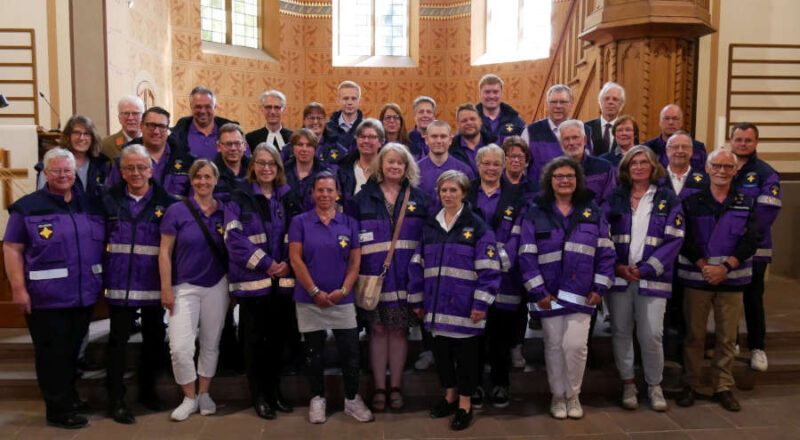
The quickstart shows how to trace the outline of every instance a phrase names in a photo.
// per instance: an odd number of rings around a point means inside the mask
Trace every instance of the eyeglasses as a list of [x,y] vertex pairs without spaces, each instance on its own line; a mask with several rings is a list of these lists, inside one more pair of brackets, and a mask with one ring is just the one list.
[[219,142],[219,144],[226,148],[241,148],[244,144],[244,142],[238,141],[233,141],[229,142]]
[[266,105],[262,106],[265,111],[278,111],[282,109],[284,107],[279,106],[275,106]]
[[679,122],[681,119],[681,117],[668,117],[666,116],[662,118],[664,121]]
[[692,146],[691,145],[687,145],[669,144],[671,145],[667,145],[667,148],[677,151],[687,151],[692,150]]
[[69,169],[45,169],[45,170],[47,174],[58,175],[62,175],[69,176],[74,174],[75,170],[71,168],[67,168]]
[[253,163],[257,166],[264,168],[268,167],[271,168],[277,168],[277,162],[273,161],[269,161],[257,160]]
[[142,115],[142,113],[140,112],[119,112],[119,116],[123,117],[124,118],[134,117],[138,117]]
[[357,137],[360,139],[374,141],[374,140],[378,140],[380,138],[376,135],[358,135]]
[[152,131],[165,131],[169,129],[169,126],[165,124],[159,124],[151,122],[144,122],[143,125],[147,128]]
[[324,121],[325,118],[322,116],[308,116],[304,119],[315,122]]
[[78,138],[83,138],[83,137],[87,138],[91,138],[92,136],[92,134],[88,132],[78,131],[73,131],[71,134],[71,136]]
[[712,170],[718,171],[721,170],[730,171],[734,170],[735,166],[734,164],[726,164],[714,163],[710,163]]
[[547,102],[551,105],[566,105],[570,103],[570,101],[562,100],[552,100]]
[[503,166],[504,165],[500,162],[493,162],[482,161],[479,165],[483,167],[489,167],[502,168]]
[[640,160],[638,161],[632,161],[630,162],[630,166],[631,168],[636,167],[644,167],[652,164],[647,160]]
[[510,155],[506,156],[509,161],[524,161],[525,159],[525,155],[519,154],[512,154],[514,155]]
[[552,176],[553,180],[574,180],[576,179],[576,175],[574,174],[553,174]]
[[135,172],[144,173],[150,169],[151,168],[150,166],[142,165],[138,165],[134,166],[132,165],[130,166],[125,166],[121,168],[123,172],[131,173]]
[[398,115],[386,115],[382,118],[385,120],[392,120],[397,121],[401,120],[401,117]]

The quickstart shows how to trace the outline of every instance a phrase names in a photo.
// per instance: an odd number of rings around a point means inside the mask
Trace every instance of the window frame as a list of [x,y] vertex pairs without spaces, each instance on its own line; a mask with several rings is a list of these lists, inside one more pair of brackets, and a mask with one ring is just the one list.
[[[501,59],[495,54],[491,54],[487,52],[488,22],[488,4],[489,0],[471,0],[471,65],[475,66],[479,65],[496,64],[525,61],[530,61],[549,58],[552,53],[552,1],[551,4],[550,31],[551,39],[548,54],[538,58],[515,58]],[[517,44],[521,43],[521,35],[525,33],[525,29],[523,27],[524,21],[519,13],[522,6],[522,0],[517,0],[518,10],[516,15],[519,21],[517,30],[518,36]]]
[[[221,55],[255,59],[277,62],[280,49],[279,21],[280,7],[280,0],[257,0],[258,14],[258,38],[259,48],[231,44],[233,28],[232,23],[232,0],[225,0],[226,33],[226,43],[221,43],[203,40],[201,34],[201,49],[204,54]],[[200,32],[202,33],[202,26]]]

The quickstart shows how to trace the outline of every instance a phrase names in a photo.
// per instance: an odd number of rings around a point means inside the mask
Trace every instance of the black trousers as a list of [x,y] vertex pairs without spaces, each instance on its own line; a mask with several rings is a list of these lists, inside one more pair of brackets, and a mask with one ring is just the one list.
[[251,400],[255,403],[258,398],[262,397],[269,402],[274,403],[278,392],[281,373],[284,363],[284,350],[287,342],[286,330],[291,324],[291,317],[294,313],[294,305],[291,297],[284,295],[272,294],[263,296],[238,299],[239,309],[239,339],[241,346],[245,372],[247,376]]
[[[480,354],[485,354],[491,369],[490,377],[493,385],[508,387],[510,382],[509,375],[511,363],[511,349],[515,343],[515,337],[518,315],[517,311],[509,311],[491,307],[487,313],[487,317],[485,333],[482,338],[485,345],[481,350]],[[483,376],[483,361],[479,361],[477,372],[480,384]]]
[[683,345],[686,335],[686,324],[683,309],[684,288],[678,281],[673,281],[671,297],[667,299],[666,310],[664,317],[664,335],[663,339],[664,353],[666,359],[671,360],[683,364]]
[[25,316],[33,343],[35,352],[35,366],[38,383],[46,405],[46,418],[57,418],[71,414],[73,405],[78,399],[75,383],[77,378],[76,363],[82,341],[88,330],[92,309],[91,305],[88,307],[35,310]]
[[[143,340],[142,347],[141,360],[137,373],[138,389],[140,398],[151,398],[155,397],[156,380],[158,373],[164,365],[166,349],[165,336],[164,309],[159,305],[141,307],[142,335]],[[124,383],[124,375],[126,363],[126,348],[136,316],[137,307],[115,306],[110,304],[109,308],[110,318],[110,332],[108,346],[108,356],[107,383],[110,405],[124,398],[126,390]]]
[[[343,377],[345,398],[353,400],[358,392],[359,380],[359,353],[358,328],[333,330],[340,362]],[[306,368],[306,375],[309,381],[311,396],[324,396],[324,363],[323,354],[326,337],[326,331],[316,331],[314,332],[303,333],[305,344]]]
[[748,347],[750,350],[757,349],[764,350],[765,346],[765,336],[766,332],[764,302],[763,301],[765,286],[764,282],[765,274],[768,263],[762,262],[753,262],[752,267],[752,279],[750,284],[744,286],[743,293],[743,301],[747,332]]
[[478,384],[478,372],[481,345],[479,336],[464,338],[454,338],[442,336],[433,336],[433,350],[436,367],[440,383],[446,389],[457,388],[459,396],[472,396]]

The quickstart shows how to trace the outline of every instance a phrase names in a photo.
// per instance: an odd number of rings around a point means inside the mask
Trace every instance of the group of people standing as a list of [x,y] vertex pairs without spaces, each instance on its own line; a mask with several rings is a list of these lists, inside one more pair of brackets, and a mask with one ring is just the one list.
[[[622,406],[635,409],[639,394],[634,381],[633,328],[640,344],[649,404],[656,412],[669,409],[662,390],[664,316],[673,307],[686,319],[685,369],[687,386],[677,403],[690,406],[699,388],[706,320],[713,307],[718,325],[712,390],[725,408],[738,411],[730,372],[743,292],[764,270],[770,249],[769,228],[781,205],[778,175],[755,155],[759,129],[749,123],[734,125],[730,151],[720,149],[708,154],[674,124],[675,105],[662,110],[662,134],[647,145],[639,145],[636,121],[620,114],[625,89],[611,82],[600,91],[602,137],[596,137],[589,125],[571,118],[572,90],[555,84],[547,93],[547,118],[527,125],[502,98],[502,80],[491,73],[479,82],[481,105],[463,104],[457,110],[458,134],[436,116],[436,102],[425,95],[414,100],[415,127],[408,132],[399,105],[386,104],[378,119],[364,118],[360,110],[361,89],[349,80],[338,86],[339,109],[325,124],[326,110],[316,102],[304,107],[303,127],[291,133],[280,125],[287,98],[277,91],[267,91],[259,98],[267,126],[246,134],[236,123],[215,116],[216,98],[210,89],[196,87],[189,98],[193,113],[170,127],[170,113],[129,97],[119,102],[121,132],[101,142],[90,119],[75,115],[66,126],[63,145],[44,154],[39,190],[13,203],[4,240],[5,260],[15,302],[25,314],[36,351],[36,372],[46,405],[48,424],[73,429],[87,425],[75,386],[75,365],[95,301],[105,295],[111,318],[108,371],[109,415],[120,424],[136,422],[124,398],[125,347],[140,310],[144,354],[138,376],[140,403],[155,412],[166,409],[154,386],[167,334],[174,378],[185,397],[170,417],[176,421],[217,412],[209,391],[216,370],[221,334],[232,303],[239,307],[238,333],[253,409],[266,420],[294,410],[279,388],[287,346],[300,334],[311,396],[308,417],[313,424],[327,421],[323,354],[329,332],[335,339],[344,385],[344,413],[363,423],[374,420],[373,412],[405,407],[401,376],[407,360],[409,328],[420,324],[445,393],[430,409],[431,417],[449,417],[452,430],[467,429],[486,398],[482,368],[491,365],[489,401],[501,408],[509,405],[511,354],[529,320],[541,322],[553,418],[582,418],[580,395],[593,316],[603,302],[610,311],[614,357],[622,382]],[[367,328],[374,389],[368,406],[359,393],[359,328]],[[356,307],[354,299],[376,275],[382,280],[379,303],[373,311]],[[750,350],[759,350],[756,334]]]

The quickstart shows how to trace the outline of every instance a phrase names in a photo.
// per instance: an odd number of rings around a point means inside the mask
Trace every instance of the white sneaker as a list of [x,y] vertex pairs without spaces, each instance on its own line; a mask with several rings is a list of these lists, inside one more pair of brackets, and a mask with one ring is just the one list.
[[584,413],[579,400],[579,396],[575,395],[567,399],[566,406],[567,404],[567,417],[574,419],[579,419],[583,417]]
[[512,364],[514,368],[525,368],[526,361],[522,353],[522,344],[514,346],[511,352]]
[[182,402],[171,414],[171,419],[175,421],[183,421],[187,419],[190,415],[198,411],[198,404],[197,399],[191,399],[185,396]]
[[635,384],[631,383],[626,383],[623,385],[622,402],[622,406],[626,409],[633,410],[638,408],[637,389]]
[[550,412],[553,418],[562,420],[567,418],[567,409],[566,402],[564,397],[559,397],[553,396],[551,401]]
[[431,351],[424,351],[419,354],[419,356],[414,365],[415,369],[420,370],[426,370],[431,367],[434,363],[434,359],[433,355]]
[[209,393],[200,393],[197,398],[197,403],[199,408],[200,414],[205,416],[215,414],[216,410],[216,405],[214,401],[210,397]]
[[764,350],[755,349],[751,351],[750,366],[753,370],[761,372],[767,371],[768,367],[768,362],[766,354]]
[[659,384],[654,386],[648,386],[648,394],[650,402],[651,407],[654,411],[663,412],[668,410],[669,408],[668,404],[664,397],[662,389]]
[[374,416],[370,409],[366,406],[361,397],[357,394],[353,400],[345,399],[345,414],[349,415],[360,422],[370,422],[374,420]]
[[316,396],[310,401],[309,410],[309,421],[314,424],[320,424],[326,422],[326,399],[320,396]]

